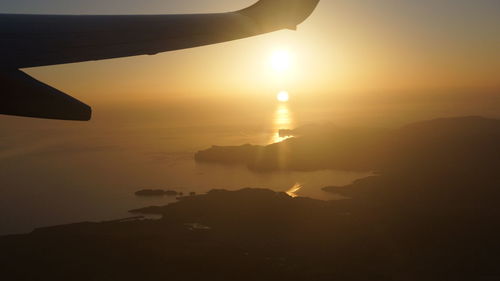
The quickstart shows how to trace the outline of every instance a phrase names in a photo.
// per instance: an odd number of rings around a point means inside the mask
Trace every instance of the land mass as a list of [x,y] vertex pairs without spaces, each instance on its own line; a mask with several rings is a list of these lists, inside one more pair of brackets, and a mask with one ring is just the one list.
[[249,169],[259,172],[266,172],[280,170],[299,170],[307,171],[325,169],[386,172],[404,166],[440,166],[453,165],[457,161],[463,161],[469,163],[491,158],[488,154],[500,156],[496,144],[500,142],[500,120],[471,116],[473,117],[446,118],[420,122],[412,124],[396,129],[340,128],[331,125],[315,126],[309,126],[286,132],[282,134],[299,136],[282,142],[265,146],[252,145],[248,144],[241,146],[215,146],[209,149],[197,152],[195,156],[196,161],[202,162],[246,165]]
[[[343,149],[361,148],[361,143],[374,145],[380,141],[389,147],[364,148],[363,152],[370,151],[375,154],[353,156],[369,161],[361,166],[382,170],[378,175],[359,180],[349,186],[325,188],[326,191],[341,194],[344,200],[328,201],[290,197],[285,194],[263,189],[249,188],[237,191],[213,190],[206,194],[181,198],[178,202],[163,206],[155,206],[134,210],[133,213],[160,214],[161,220],[140,219],[97,223],[89,222],[38,229],[29,234],[0,237],[0,254],[1,276],[8,280],[285,280],[413,281],[474,280],[482,281],[499,280],[500,237],[500,176],[498,172],[500,165],[500,121],[473,117],[422,122],[390,132],[377,133],[370,141],[364,138],[354,140],[357,144],[344,143]],[[330,162],[310,162],[307,167],[318,167],[320,163],[333,163],[344,166],[348,163],[331,158]],[[291,141],[302,148],[319,140],[303,141],[304,136]],[[310,148],[319,152],[331,147],[330,138],[322,148]]]
[[152,197],[157,196],[175,196],[179,195],[179,193],[175,191],[171,190],[153,189],[144,189],[136,192],[135,193],[136,196]]

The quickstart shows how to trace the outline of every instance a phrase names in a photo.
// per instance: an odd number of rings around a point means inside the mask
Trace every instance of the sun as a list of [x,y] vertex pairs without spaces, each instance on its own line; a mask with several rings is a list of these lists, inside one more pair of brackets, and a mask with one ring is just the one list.
[[285,91],[282,91],[278,93],[276,99],[281,102],[288,102],[290,97],[289,98],[289,93]]
[[274,70],[279,72],[283,72],[290,69],[292,65],[293,59],[293,57],[291,53],[287,50],[276,50],[278,51],[274,51],[271,55],[270,61],[271,65]]

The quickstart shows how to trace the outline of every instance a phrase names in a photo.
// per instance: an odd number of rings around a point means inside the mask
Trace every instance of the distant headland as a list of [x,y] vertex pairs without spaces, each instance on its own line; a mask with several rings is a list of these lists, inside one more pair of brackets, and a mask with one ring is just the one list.
[[171,190],[153,189],[143,189],[133,193],[137,196],[149,197],[164,196],[174,196],[183,195],[182,192],[180,193],[176,191]]

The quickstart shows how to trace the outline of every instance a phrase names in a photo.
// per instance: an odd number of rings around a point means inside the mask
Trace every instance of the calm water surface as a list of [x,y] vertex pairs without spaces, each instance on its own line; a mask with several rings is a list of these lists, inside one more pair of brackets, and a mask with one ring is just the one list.
[[[328,185],[344,185],[369,174],[343,171],[283,172],[261,174],[252,172],[244,167],[194,163],[193,156],[196,151],[216,145],[265,144],[282,140],[276,134],[278,128],[294,128],[292,116],[286,107],[278,106],[270,126],[221,126],[203,125],[178,127],[165,125],[139,126],[100,126],[101,122],[83,124],[63,123],[47,128],[46,121],[28,121],[31,128],[24,124],[4,131],[0,138],[0,234],[27,232],[37,227],[83,221],[99,221],[123,218],[129,216],[128,210],[151,205],[163,205],[175,201],[173,197],[143,198],[134,196],[135,191],[147,188],[170,189],[185,193],[194,192],[201,194],[215,188],[233,190],[248,187],[257,187],[286,192],[295,186],[294,195],[323,199],[335,199],[332,195],[322,192],[321,188]],[[41,126],[32,126],[38,122]]]

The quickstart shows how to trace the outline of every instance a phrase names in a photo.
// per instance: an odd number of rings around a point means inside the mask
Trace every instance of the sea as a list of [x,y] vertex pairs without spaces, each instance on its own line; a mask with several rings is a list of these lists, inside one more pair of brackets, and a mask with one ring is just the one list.
[[1,134],[0,141],[0,235],[27,233],[36,228],[85,221],[105,221],[131,217],[129,210],[149,206],[165,205],[176,201],[177,197],[137,197],[134,192],[144,189],[156,189],[173,190],[177,192],[203,194],[213,189],[237,190],[246,187],[270,189],[281,192],[288,192],[290,196],[301,196],[325,200],[338,199],[333,195],[322,191],[321,187],[346,185],[371,174],[349,171],[326,170],[309,172],[284,171],[263,173],[252,172],[244,166],[200,163],[194,162],[194,154],[213,145],[240,145],[249,143],[264,145],[285,140],[278,136],[278,129],[292,129],[300,124],[294,119],[290,105],[276,104],[261,118],[244,117],[245,123],[226,116],[214,120],[193,109],[185,115],[194,117],[195,121],[178,122],[182,119],[161,115],[156,118],[136,120],[127,115],[141,115],[137,112],[104,115],[96,113],[93,121],[85,123],[10,117],[0,117]]

